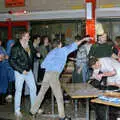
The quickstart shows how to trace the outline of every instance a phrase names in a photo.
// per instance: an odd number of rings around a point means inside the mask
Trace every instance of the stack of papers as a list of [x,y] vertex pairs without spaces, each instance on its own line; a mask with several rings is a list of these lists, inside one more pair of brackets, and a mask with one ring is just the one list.
[[120,98],[111,97],[103,96],[105,95],[101,95],[99,96],[98,97],[98,98],[105,101],[112,102],[118,104],[120,104]]

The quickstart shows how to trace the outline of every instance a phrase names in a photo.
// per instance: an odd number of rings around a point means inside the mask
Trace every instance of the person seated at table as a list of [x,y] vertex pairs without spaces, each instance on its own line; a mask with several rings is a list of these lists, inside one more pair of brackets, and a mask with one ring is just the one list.
[[[108,88],[112,89],[114,85],[114,89],[115,87],[117,90],[120,85],[120,63],[116,60],[110,57],[98,58],[100,59],[93,57],[91,59],[90,57],[89,64],[89,65],[93,70],[92,78],[95,79],[97,79],[99,81],[103,79],[105,77],[107,77],[107,88]],[[94,107],[96,115],[96,120],[106,120],[106,116],[105,112],[106,110],[106,106],[104,105],[94,104]]]
[[[94,78],[100,81],[102,78],[103,77],[107,77],[107,85],[110,85],[120,87],[120,63],[116,60],[110,57],[98,58],[100,59],[93,57],[91,59],[90,57],[89,64],[89,65],[93,70],[92,78]],[[100,71],[103,73],[99,74],[99,72]]]

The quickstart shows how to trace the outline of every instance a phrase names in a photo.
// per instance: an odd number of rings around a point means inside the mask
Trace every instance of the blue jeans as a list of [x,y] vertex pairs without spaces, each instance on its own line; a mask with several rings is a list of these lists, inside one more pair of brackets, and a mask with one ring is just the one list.
[[82,75],[83,81],[85,84],[88,79],[89,77],[89,72],[88,65],[85,63],[83,63],[82,66]]
[[25,75],[20,73],[16,71],[15,72],[15,87],[16,91],[15,92],[15,112],[20,111],[21,96],[22,94],[23,85],[24,81],[25,81],[30,90],[30,96],[31,104],[32,106],[34,102],[36,97],[36,87],[34,77],[32,71],[31,70],[26,74]]

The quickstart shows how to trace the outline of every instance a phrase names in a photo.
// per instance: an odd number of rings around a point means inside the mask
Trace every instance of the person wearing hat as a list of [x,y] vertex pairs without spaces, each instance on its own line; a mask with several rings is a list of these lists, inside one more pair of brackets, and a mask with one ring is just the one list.
[[112,51],[113,44],[109,42],[108,41],[107,35],[108,34],[104,33],[101,35],[97,35],[97,42],[93,45],[92,46],[89,53],[89,58],[92,56],[99,58],[106,57],[111,57],[113,52]]
[[102,35],[104,32],[103,25],[99,22],[97,20],[95,25],[96,31],[97,36],[98,35]]

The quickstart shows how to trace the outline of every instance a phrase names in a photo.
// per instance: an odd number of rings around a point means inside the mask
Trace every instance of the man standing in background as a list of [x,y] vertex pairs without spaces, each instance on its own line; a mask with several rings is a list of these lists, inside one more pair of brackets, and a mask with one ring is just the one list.
[[9,60],[10,64],[14,70],[15,72],[15,90],[16,88],[15,95],[15,113],[16,117],[22,117],[22,113],[20,111],[21,96],[23,87],[24,80],[25,81],[30,90],[30,94],[31,104],[32,106],[35,100],[36,94],[36,87],[34,77],[32,71],[32,65],[34,58],[35,52],[33,47],[29,40],[30,38],[29,33],[27,32],[22,32],[21,34],[20,32],[20,37],[18,42],[16,42],[14,46],[13,46],[11,50],[11,54]]

